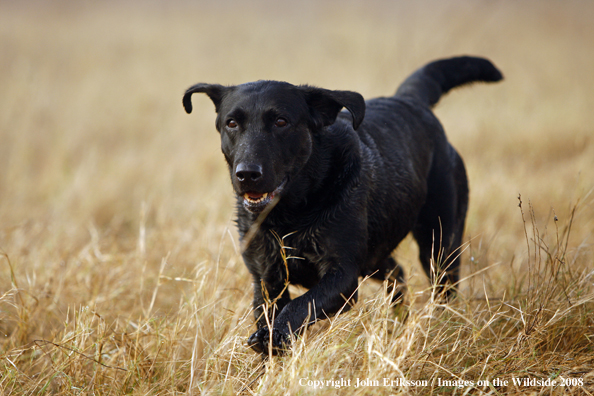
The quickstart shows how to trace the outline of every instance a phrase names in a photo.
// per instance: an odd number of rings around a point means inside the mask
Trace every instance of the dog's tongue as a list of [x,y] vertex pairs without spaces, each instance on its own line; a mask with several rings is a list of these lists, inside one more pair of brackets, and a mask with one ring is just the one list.
[[249,198],[253,200],[257,200],[261,198],[264,194],[259,193],[255,192],[249,192],[245,194],[249,197]]

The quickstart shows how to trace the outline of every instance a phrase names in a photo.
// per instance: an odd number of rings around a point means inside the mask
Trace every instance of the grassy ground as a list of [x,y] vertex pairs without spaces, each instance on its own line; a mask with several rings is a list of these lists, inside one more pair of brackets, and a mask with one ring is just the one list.
[[[489,2],[435,1],[410,2],[373,0],[368,2],[347,1],[259,2],[106,2],[30,1],[0,3],[0,394],[320,394],[594,394],[594,112],[594,3],[586,1]],[[254,328],[250,307],[251,283],[240,256],[232,218],[232,194],[214,126],[214,109],[207,97],[196,96],[192,116],[185,115],[180,100],[185,87],[200,81],[233,84],[259,79],[277,79],[361,92],[366,97],[390,94],[404,77],[430,59],[460,54],[486,55],[498,65],[507,79],[499,85],[475,85],[449,94],[435,109],[451,139],[466,161],[471,189],[460,297],[448,306],[435,301],[417,260],[414,242],[407,238],[394,254],[406,266],[411,298],[406,321],[404,309],[392,309],[380,283],[362,282],[359,304],[348,313],[312,327],[287,356],[264,362],[243,344]],[[423,382],[384,386],[384,379]],[[556,386],[534,385],[534,380],[557,380]],[[516,385],[514,377],[533,381]],[[355,388],[357,379],[372,381]]]

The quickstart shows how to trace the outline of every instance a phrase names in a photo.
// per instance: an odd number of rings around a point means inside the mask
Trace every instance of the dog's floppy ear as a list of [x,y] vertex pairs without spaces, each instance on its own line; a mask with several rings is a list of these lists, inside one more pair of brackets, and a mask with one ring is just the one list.
[[344,106],[351,114],[353,119],[352,124],[354,129],[357,129],[364,119],[365,111],[365,102],[362,96],[358,92],[331,90],[307,86],[300,87],[305,93],[307,102],[309,106],[313,111],[316,118],[321,118],[321,122],[324,127],[334,123],[339,112]]
[[183,98],[183,105],[185,110],[188,114],[192,112],[192,108],[191,97],[193,93],[206,93],[214,103],[216,112],[220,111],[219,110],[221,101],[226,92],[230,88],[217,84],[213,84],[199,83],[192,86],[185,91]]

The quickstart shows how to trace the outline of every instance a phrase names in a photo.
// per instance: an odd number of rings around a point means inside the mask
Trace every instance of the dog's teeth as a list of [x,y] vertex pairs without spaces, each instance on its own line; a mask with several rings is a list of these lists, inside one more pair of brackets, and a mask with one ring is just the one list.
[[256,198],[252,197],[247,193],[243,195],[244,199],[252,203],[259,203],[267,199],[269,195],[269,193],[263,193],[260,197]]

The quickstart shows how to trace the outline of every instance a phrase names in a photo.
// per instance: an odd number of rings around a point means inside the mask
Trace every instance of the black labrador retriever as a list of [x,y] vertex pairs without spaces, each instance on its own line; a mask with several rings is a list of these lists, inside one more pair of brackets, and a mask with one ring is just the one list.
[[[275,81],[260,81],[233,86],[200,83],[188,88],[182,100],[187,113],[192,112],[191,95],[198,92],[206,93],[214,103],[217,114],[216,127],[221,136],[221,145],[237,197],[237,223],[243,246],[243,257],[254,283],[253,305],[258,329],[247,341],[257,351],[266,352],[270,345],[275,354],[290,344],[290,335],[318,320],[348,309],[357,299],[358,277],[366,276],[403,284],[403,274],[391,253],[411,230],[419,246],[421,262],[428,276],[432,276],[431,261],[433,257],[444,257],[439,264],[444,276],[433,280],[448,290],[458,282],[459,254],[468,202],[467,178],[462,158],[448,142],[442,126],[430,109],[443,95],[455,87],[476,81],[497,82],[503,76],[489,60],[473,57],[458,57],[429,63],[407,78],[394,95],[365,101],[359,93],[324,89]],[[289,283],[305,286],[309,291],[292,300],[287,287]],[[292,249],[287,260],[287,246]]]

